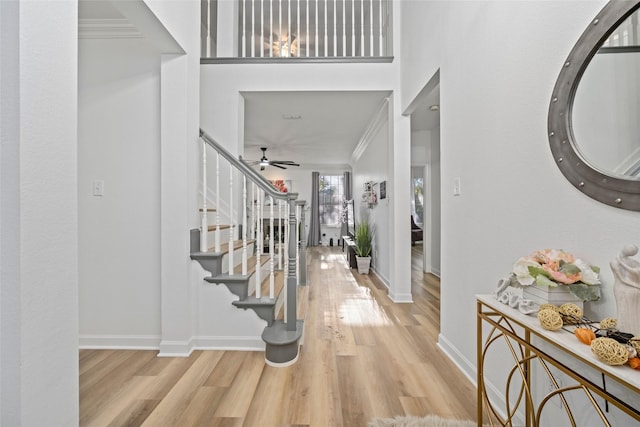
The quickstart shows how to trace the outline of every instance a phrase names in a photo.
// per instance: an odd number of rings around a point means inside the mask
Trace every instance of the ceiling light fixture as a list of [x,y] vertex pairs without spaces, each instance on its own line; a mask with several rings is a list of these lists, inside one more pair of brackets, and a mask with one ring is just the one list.
[[429,110],[432,111],[439,111],[439,105],[435,104],[430,106],[429,105]]
[[274,41],[273,46],[273,52],[275,56],[282,57],[295,57],[297,52],[297,40],[293,36],[291,41],[288,36],[284,36],[279,40]]

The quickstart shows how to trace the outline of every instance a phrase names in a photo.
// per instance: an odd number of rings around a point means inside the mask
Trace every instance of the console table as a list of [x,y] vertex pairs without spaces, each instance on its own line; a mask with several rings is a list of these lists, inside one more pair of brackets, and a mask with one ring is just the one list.
[[[491,295],[477,295],[477,393],[478,426],[482,426],[483,415],[492,419],[490,425],[513,426],[518,415],[524,417],[525,426],[571,425],[640,426],[640,372],[627,366],[610,366],[599,361],[591,351],[589,346],[581,343],[574,337],[572,325],[557,331],[548,331],[541,328],[536,315],[526,315],[499,302]],[[493,388],[487,386],[491,378],[485,378],[485,368],[493,362],[495,351],[506,353],[512,364],[504,366],[506,386],[502,389],[500,384]],[[503,401],[490,396],[494,390],[498,390],[507,396]],[[563,420],[549,418],[549,413],[554,411],[562,414]],[[496,370],[496,366],[492,366],[492,372]]]
[[349,236],[342,236],[343,246],[343,251],[345,255],[348,264],[350,268],[357,268],[356,254],[355,249],[355,243],[353,239]]

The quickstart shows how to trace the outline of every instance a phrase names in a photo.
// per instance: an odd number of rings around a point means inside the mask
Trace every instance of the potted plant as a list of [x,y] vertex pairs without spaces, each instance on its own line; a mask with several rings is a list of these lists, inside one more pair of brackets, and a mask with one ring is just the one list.
[[370,269],[373,233],[372,227],[369,223],[367,218],[363,218],[357,225],[355,229],[355,234],[354,238],[355,244],[356,260],[359,274],[368,274]]

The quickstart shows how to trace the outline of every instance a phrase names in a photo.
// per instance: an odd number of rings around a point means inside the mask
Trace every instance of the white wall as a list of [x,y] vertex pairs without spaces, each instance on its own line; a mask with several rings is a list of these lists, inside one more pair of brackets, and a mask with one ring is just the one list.
[[[83,345],[107,344],[98,338],[118,335],[120,345],[140,345],[144,343],[157,347],[160,337],[160,92],[160,62],[158,53],[145,39],[80,39],[79,44],[79,140],[78,166],[79,228],[80,332]],[[94,196],[92,185],[95,179],[104,181],[104,196]]]
[[[605,1],[448,2],[402,2],[402,32],[412,36],[403,50],[403,103],[411,102],[428,78],[440,67],[441,89],[442,244],[442,308],[440,344],[473,376],[475,365],[475,293],[491,293],[499,279],[508,274],[515,259],[538,248],[562,248],[602,267],[603,297],[601,302],[588,304],[588,316],[599,318],[616,313],[612,292],[613,277],[607,265],[625,243],[636,243],[640,232],[639,214],[606,206],[586,197],[564,179],[552,158],[547,137],[547,113],[552,91],[563,63],[575,42]],[[451,191],[454,177],[461,177],[462,195],[454,198]]]
[[77,2],[22,2],[1,2],[0,65],[2,110],[0,159],[2,163],[0,179],[0,234],[2,245],[0,255],[1,284],[0,303],[1,324],[0,329],[0,424],[9,426],[78,425],[78,318],[76,156],[77,146]]
[[[390,286],[391,269],[390,265],[391,261],[390,235],[391,231],[389,202],[392,198],[392,190],[387,184],[387,198],[379,200],[379,183],[383,181],[389,181],[389,171],[391,167],[387,153],[389,152],[389,123],[385,121],[378,124],[375,132],[367,143],[366,149],[362,154],[352,165],[353,194],[356,224],[363,218],[368,218],[374,227],[374,234],[371,265],[377,274],[386,284]],[[364,183],[371,181],[377,183],[374,188],[378,197],[378,203],[369,208],[368,204],[362,201]],[[409,230],[409,217],[406,221]]]

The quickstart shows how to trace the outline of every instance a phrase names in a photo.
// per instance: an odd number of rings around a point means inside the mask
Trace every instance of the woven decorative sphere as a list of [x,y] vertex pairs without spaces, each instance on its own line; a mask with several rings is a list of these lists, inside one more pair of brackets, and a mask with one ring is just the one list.
[[638,354],[640,354],[640,336],[635,336],[629,340],[629,345],[630,345],[635,349]]
[[540,311],[547,309],[551,309],[557,312],[559,312],[559,307],[553,304],[547,303],[545,303],[540,305],[539,310]]
[[571,303],[565,303],[560,306],[559,312],[562,316],[563,321],[568,324],[572,324],[580,322],[583,316],[583,310],[575,304]]
[[606,317],[600,321],[600,328],[603,329],[611,329],[616,327],[617,325],[617,319],[612,317]]
[[628,361],[629,353],[626,347],[612,338],[600,337],[592,341],[591,346],[592,352],[603,362],[609,365],[623,365]]
[[561,329],[563,325],[563,321],[561,315],[553,309],[546,309],[538,311],[538,319],[542,328],[546,330],[555,331]]

